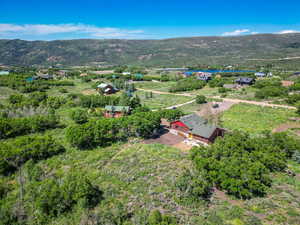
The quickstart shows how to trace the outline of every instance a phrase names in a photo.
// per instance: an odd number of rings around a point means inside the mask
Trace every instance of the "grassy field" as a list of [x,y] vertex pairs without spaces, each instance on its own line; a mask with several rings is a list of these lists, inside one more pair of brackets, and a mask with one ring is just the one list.
[[281,109],[268,107],[264,107],[247,104],[239,104],[232,106],[229,110],[224,112],[221,118],[223,126],[231,130],[235,130],[235,129],[239,130],[246,131],[252,134],[258,134],[264,131],[271,131],[277,126],[284,123],[288,122],[290,117],[295,117],[296,115],[294,111],[286,109]]
[[[102,202],[92,211],[74,210],[51,221],[51,224],[81,224],[90,215],[99,215],[104,224],[112,224],[111,220],[121,221],[123,217],[130,217],[133,224],[146,225],[146,219],[150,211],[157,209],[178,219],[179,224],[189,224],[193,225],[204,224],[234,224],[242,225],[265,224],[298,224],[300,217],[300,177],[295,178],[282,174],[275,174],[273,178],[274,184],[266,197],[244,201],[232,199],[226,195],[219,192],[213,194],[209,205],[201,199],[197,201],[184,197],[182,192],[176,187],[177,179],[182,175],[184,171],[192,166],[188,156],[177,149],[159,144],[153,144],[147,145],[138,143],[116,144],[107,148],[98,148],[87,151],[78,151],[70,148],[67,152],[38,163],[47,174],[63,174],[72,169],[83,171],[104,193]],[[291,170],[300,173],[299,165],[291,162],[289,166]],[[105,220],[110,217],[110,222]]]
[[138,88],[146,89],[159,91],[168,92],[170,87],[176,83],[176,82],[171,81],[169,82],[160,82],[144,81],[140,81],[142,82],[137,82],[135,83],[135,87]]
[[141,103],[146,105],[147,106],[151,109],[155,109],[164,108],[175,105],[187,102],[192,100],[193,99],[192,97],[182,96],[177,96],[165,94],[157,94],[153,93],[153,98],[146,98],[145,93],[147,92],[141,91],[136,91],[135,94],[141,99]]

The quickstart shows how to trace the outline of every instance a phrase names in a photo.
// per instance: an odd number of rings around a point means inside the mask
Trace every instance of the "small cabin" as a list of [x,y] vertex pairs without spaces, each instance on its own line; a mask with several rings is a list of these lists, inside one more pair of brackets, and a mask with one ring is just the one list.
[[256,72],[255,75],[257,77],[266,77],[266,73],[260,72]]
[[105,108],[104,117],[109,118],[117,118],[121,117],[125,115],[128,115],[130,112],[130,107],[128,106],[115,106],[107,105]]
[[236,78],[235,82],[240,85],[250,85],[254,84],[255,80],[253,78],[245,77],[241,77],[237,79]]
[[206,82],[212,79],[212,74],[207,72],[198,72],[197,74],[196,72],[196,76],[198,80],[206,81]]
[[119,90],[117,89],[111,85],[110,84],[102,83],[98,85],[97,88],[98,91],[104,94],[108,94],[106,95],[115,93]]

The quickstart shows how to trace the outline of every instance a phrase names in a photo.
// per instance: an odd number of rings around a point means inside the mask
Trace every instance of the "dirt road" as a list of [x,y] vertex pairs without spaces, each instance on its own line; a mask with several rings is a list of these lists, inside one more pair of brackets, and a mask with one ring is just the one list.
[[[272,103],[253,101],[245,100],[226,98],[222,98],[218,96],[214,96],[213,98],[219,99],[221,100],[230,102],[235,103],[244,103],[262,106],[276,108],[284,108],[294,110],[297,108],[295,107],[286,105],[270,104]],[[194,97],[195,97],[195,95],[188,93],[172,93],[159,91],[146,89],[137,88],[137,90],[138,90],[155,93],[158,94],[163,94],[179,96]],[[168,107],[168,108],[179,107],[183,105],[189,104],[195,101],[194,99],[193,101],[192,101],[177,105]]]
[[225,101],[237,103],[244,103],[256,105],[269,107],[276,108],[281,108],[292,109],[292,110],[296,109],[296,107],[284,105],[273,104],[264,102],[252,101],[246,100],[234,99],[226,98],[222,98],[218,96],[213,97]]
[[151,92],[157,94],[168,95],[183,96],[189,97],[193,97],[194,95],[187,93],[175,93],[165,92],[154,90],[145,89],[139,88],[135,88],[138,90],[144,91],[147,92]]

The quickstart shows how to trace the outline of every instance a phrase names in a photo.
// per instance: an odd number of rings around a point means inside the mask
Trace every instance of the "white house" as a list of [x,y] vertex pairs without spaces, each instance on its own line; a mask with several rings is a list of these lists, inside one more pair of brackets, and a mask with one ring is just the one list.
[[260,72],[256,72],[255,75],[257,77],[265,77],[266,75],[266,73]]

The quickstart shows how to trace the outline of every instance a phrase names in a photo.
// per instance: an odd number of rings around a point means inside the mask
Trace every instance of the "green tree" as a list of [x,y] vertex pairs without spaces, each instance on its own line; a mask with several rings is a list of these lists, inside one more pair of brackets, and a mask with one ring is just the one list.
[[202,95],[197,95],[196,98],[196,102],[197,104],[201,104],[206,103],[206,97]]
[[77,109],[72,111],[70,117],[71,115],[71,117],[76,123],[81,124],[86,123],[88,120],[88,115],[86,110],[82,109]]

